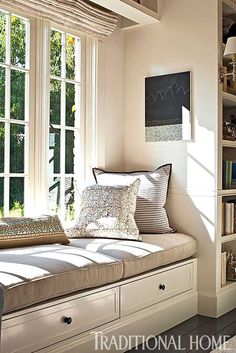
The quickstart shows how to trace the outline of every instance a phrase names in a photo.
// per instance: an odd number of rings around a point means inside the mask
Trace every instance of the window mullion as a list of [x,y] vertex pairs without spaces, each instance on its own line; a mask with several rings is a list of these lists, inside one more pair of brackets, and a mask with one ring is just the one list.
[[66,34],[64,33],[62,33],[62,51],[61,56],[62,54],[61,61],[61,77],[65,79],[66,77]]
[[10,13],[7,13],[6,16],[6,64],[9,65],[11,64],[11,17]]
[[44,213],[48,212],[48,169],[47,171],[48,163],[48,137],[49,115],[49,99],[48,95],[50,84],[50,69],[49,71],[50,63],[49,54],[50,50],[49,45],[49,41],[50,31],[48,22],[37,19],[36,24],[35,43],[37,43],[35,50],[35,81],[34,85],[35,89],[35,107],[34,112],[35,116],[34,123],[34,132],[35,130],[34,143],[35,148],[34,155],[34,183],[35,205],[37,213]]
[[4,182],[4,215],[9,215],[9,201],[10,183],[10,179],[9,175],[10,171],[10,97],[11,73],[10,66],[11,54],[10,56],[11,50],[11,18],[10,14],[7,14],[6,17],[6,65],[5,76],[5,117],[6,121],[5,124],[4,157],[4,171],[5,175]]
[[60,209],[61,217],[64,217],[65,213],[65,146],[66,140],[65,136],[66,108],[66,34],[62,32],[62,49],[61,70],[62,79],[61,86],[61,127],[62,125],[61,131],[60,152],[60,170],[61,176],[60,187],[61,191],[60,204]]
[[9,213],[9,200],[10,184],[10,180],[9,176],[10,170],[10,123],[8,120],[5,124],[5,147],[4,166],[4,171],[5,175],[4,182],[4,215],[8,215]]
[[29,70],[31,65],[30,64],[30,58],[31,60],[30,51],[30,43],[31,45],[30,40],[31,35],[30,26],[30,22],[27,21],[26,24],[26,63],[25,68]]
[[4,179],[4,214],[6,217],[9,213],[9,199],[10,183],[9,176],[6,176]]
[[61,210],[62,217],[65,213],[65,204],[64,200],[65,196],[65,146],[66,142],[65,131],[65,122],[66,102],[66,83],[64,79],[61,86],[61,130],[60,151],[60,164],[61,184],[60,182],[61,188],[61,196],[60,200],[61,204],[60,206]]
[[[60,148],[59,146],[59,141],[54,144],[53,158],[51,159],[50,164],[57,166],[57,171],[60,161],[60,169],[58,173],[49,173],[55,178],[60,178],[60,189],[56,179],[54,182],[52,192],[50,192],[49,199],[53,202],[51,210],[60,209],[59,213],[62,221],[70,222],[68,221],[74,217],[74,209],[77,198],[76,190],[80,177],[82,167],[78,155],[81,151],[80,128],[80,116],[81,73],[81,38],[70,34],[65,31],[61,31],[54,28],[51,29],[51,79],[60,81],[60,94],[57,86],[52,86],[50,97],[55,106],[51,105],[50,108],[52,112],[52,123],[54,129],[60,131]],[[60,149],[60,160],[56,158]],[[56,191],[57,197],[54,201],[54,191]],[[60,120],[58,115],[60,108]],[[58,203],[59,195],[61,201]],[[73,173],[65,173],[72,171],[73,168]],[[60,107],[59,104],[59,95],[60,97]]]
[[77,39],[75,45],[75,81],[80,82],[81,82],[81,69],[81,40]]

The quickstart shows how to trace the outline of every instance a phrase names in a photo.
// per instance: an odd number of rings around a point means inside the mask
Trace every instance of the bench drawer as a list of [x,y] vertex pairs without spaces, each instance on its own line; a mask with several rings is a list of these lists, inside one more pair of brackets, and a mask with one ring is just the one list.
[[193,288],[194,284],[193,275],[193,264],[189,263],[154,275],[148,276],[139,280],[126,284],[121,287],[121,316],[124,316],[174,296],[189,290]]
[[118,318],[119,316],[119,293],[118,288],[114,288],[108,290],[62,303],[24,315],[18,318],[10,319],[3,322],[2,338],[2,353],[23,352],[32,352],[30,346],[41,348],[45,346],[50,342],[50,344],[54,343],[58,341],[86,331]]

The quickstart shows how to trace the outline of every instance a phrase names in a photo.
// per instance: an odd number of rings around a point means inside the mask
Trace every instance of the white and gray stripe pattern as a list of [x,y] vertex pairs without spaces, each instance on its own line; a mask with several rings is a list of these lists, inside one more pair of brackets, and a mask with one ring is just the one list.
[[135,179],[139,178],[141,183],[138,194],[135,216],[135,220],[139,229],[140,233],[169,233],[174,231],[170,226],[167,214],[165,207],[171,170],[171,163],[160,167],[153,172],[144,171],[138,172],[121,173],[107,172],[97,168],[93,169],[94,176],[97,183],[104,185],[126,185],[132,183]]

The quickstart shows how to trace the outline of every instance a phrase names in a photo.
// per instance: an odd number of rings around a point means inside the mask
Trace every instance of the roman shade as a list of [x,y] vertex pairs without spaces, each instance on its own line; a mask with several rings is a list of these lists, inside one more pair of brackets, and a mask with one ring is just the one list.
[[35,16],[42,19],[52,21],[56,24],[65,26],[68,28],[78,30],[84,32],[102,39],[110,35],[116,26],[118,19],[117,15],[105,9],[98,7],[87,0],[0,0],[3,5],[9,6],[13,9],[20,11],[28,15]]

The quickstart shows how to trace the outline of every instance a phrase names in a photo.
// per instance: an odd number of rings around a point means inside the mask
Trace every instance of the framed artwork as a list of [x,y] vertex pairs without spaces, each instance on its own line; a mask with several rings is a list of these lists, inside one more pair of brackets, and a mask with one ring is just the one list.
[[145,142],[168,141],[191,140],[191,75],[189,71],[188,72],[184,72],[145,78]]

